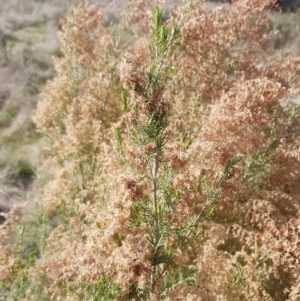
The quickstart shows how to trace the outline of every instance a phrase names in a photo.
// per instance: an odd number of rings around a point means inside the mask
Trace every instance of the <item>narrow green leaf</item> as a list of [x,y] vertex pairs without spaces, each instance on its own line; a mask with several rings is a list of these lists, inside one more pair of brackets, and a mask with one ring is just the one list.
[[163,145],[163,139],[161,135],[158,135],[156,138],[156,146],[159,148],[157,149],[161,149]]
[[162,19],[162,12],[158,6],[156,5],[153,12],[153,18],[154,26],[156,27],[153,27],[157,30],[160,26]]
[[138,105],[136,102],[133,107],[136,117],[138,114]]
[[132,140],[136,145],[140,145],[140,141],[136,135],[131,132],[130,133],[130,137]]
[[121,94],[121,99],[122,111],[125,112],[127,111],[127,96],[125,91],[122,91]]
[[123,144],[122,143],[121,133],[119,128],[115,128],[114,130],[116,139],[119,145]]
[[191,142],[189,139],[185,144],[183,148],[183,151],[186,152],[189,148],[191,144]]
[[234,157],[226,163],[224,169],[224,174],[227,175],[231,168],[240,161],[242,160],[242,156],[239,155]]
[[155,68],[152,66],[150,66],[147,73],[148,81],[148,82],[150,86],[154,83],[156,76]]
[[160,35],[161,45],[164,49],[168,47],[167,46],[168,34],[166,29],[165,26],[162,26],[160,31]]

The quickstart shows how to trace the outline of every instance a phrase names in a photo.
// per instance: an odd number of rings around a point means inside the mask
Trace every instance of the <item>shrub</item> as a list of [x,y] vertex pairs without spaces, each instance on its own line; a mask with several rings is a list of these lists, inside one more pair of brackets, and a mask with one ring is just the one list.
[[[139,1],[131,4],[127,13],[121,14],[119,23],[107,28],[103,24],[103,11],[84,3],[74,9],[64,23],[60,34],[63,56],[55,58],[56,78],[45,86],[43,100],[38,106],[34,116],[37,127],[53,139],[52,156],[48,162],[54,172],[52,181],[47,184],[41,201],[46,215],[57,220],[58,224],[43,242],[43,252],[25,269],[19,266],[29,281],[39,278],[38,285],[45,288],[43,297],[52,300],[172,300],[179,298],[190,300],[297,300],[300,296],[299,235],[299,107],[291,102],[299,93],[300,83],[299,71],[300,59],[292,56],[272,57],[270,42],[272,37],[265,9],[271,2],[239,0],[208,11],[204,2],[188,1],[185,6],[173,8],[170,19],[164,22],[159,6],[151,7],[151,2]],[[33,300],[38,298],[30,283],[21,298]],[[8,291],[19,283],[11,268],[4,276],[11,282]]]

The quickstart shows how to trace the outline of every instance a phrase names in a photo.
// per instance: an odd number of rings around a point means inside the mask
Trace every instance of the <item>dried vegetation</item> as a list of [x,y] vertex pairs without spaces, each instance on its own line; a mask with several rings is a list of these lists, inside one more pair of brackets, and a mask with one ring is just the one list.
[[19,216],[17,208],[9,214],[1,230],[0,275],[3,295],[18,300],[155,300],[256,300],[295,301],[300,299],[300,208],[299,204],[300,138],[299,106],[294,103],[300,92],[300,57],[293,55],[272,55],[275,41],[266,9],[270,1],[237,0],[209,10],[203,1],[193,1],[172,10],[170,19],[163,21],[158,8],[153,9],[151,1],[131,1],[127,10],[120,12],[120,22],[111,28],[104,22],[102,9],[82,3],[73,10],[63,24],[60,34],[62,56],[55,58],[56,77],[47,83],[33,119],[39,129],[53,140],[50,156],[44,166],[52,173],[52,180],[45,185],[40,211],[32,221],[20,226],[14,222]]

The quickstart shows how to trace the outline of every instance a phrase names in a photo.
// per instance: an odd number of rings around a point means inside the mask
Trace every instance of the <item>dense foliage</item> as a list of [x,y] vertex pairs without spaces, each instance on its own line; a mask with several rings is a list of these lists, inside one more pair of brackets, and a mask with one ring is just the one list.
[[295,301],[300,299],[300,219],[299,186],[300,156],[300,125],[299,106],[294,103],[300,92],[300,57],[274,55],[273,48],[275,33],[271,32],[267,8],[272,4],[268,0],[237,0],[209,10],[204,1],[189,1],[182,7],[175,7],[167,21],[163,20],[161,9],[149,1],[142,0],[129,3],[128,9],[121,12],[118,24],[108,27],[103,20],[104,11],[84,3],[76,7],[64,22],[60,35],[62,56],[55,58],[56,77],[47,84],[33,119],[39,129],[52,139],[51,153],[44,165],[54,178],[45,185],[39,211],[32,219],[21,226],[15,223],[19,216],[18,207],[9,214],[0,234],[2,246],[0,257],[3,294],[15,300],[150,300],[258,300]]

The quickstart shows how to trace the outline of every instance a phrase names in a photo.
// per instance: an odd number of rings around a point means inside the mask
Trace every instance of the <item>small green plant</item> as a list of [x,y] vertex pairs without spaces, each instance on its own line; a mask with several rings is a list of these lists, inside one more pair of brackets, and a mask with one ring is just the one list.
[[[146,235],[148,242],[147,258],[150,263],[151,269],[147,280],[147,284],[138,300],[153,300],[154,296],[161,296],[179,283],[183,283],[194,286],[197,281],[192,279],[196,270],[190,269],[190,274],[186,274],[174,261],[174,253],[179,252],[186,253],[188,245],[197,239],[197,231],[199,223],[212,215],[217,201],[233,167],[242,159],[239,155],[227,162],[215,188],[211,191],[208,178],[204,176],[194,183],[194,188],[189,191],[174,188],[174,178],[185,164],[186,160],[185,155],[175,154],[174,164],[170,164],[170,160],[165,150],[170,142],[165,132],[168,126],[171,109],[171,102],[164,95],[164,90],[167,82],[164,76],[165,61],[180,32],[180,26],[173,21],[172,26],[167,29],[162,21],[162,11],[156,6],[153,12],[153,26],[152,31],[151,62],[149,66],[144,66],[145,78],[136,79],[135,83],[130,87],[126,84],[128,75],[123,75],[124,88],[134,88],[134,96],[129,101],[126,95],[133,91],[123,92],[121,96],[122,111],[130,113],[130,118],[125,121],[125,129],[138,153],[143,153],[141,161],[145,162],[142,167],[136,168],[131,160],[126,158],[126,150],[122,146],[123,139],[119,128],[114,129],[118,146],[117,148],[121,158],[131,169],[136,178],[132,184],[127,182],[128,189],[139,190],[132,205],[132,215],[130,221],[130,225]],[[199,190],[203,191],[204,199],[200,207],[185,219],[179,209],[183,196]],[[127,296],[128,301],[136,298],[141,292],[133,291]],[[182,148],[186,152],[190,144],[190,140]],[[177,222],[181,219],[181,224]]]
[[18,236],[15,248],[14,259],[13,265],[11,267],[11,275],[9,279],[4,281],[0,279],[0,289],[1,293],[5,296],[10,296],[14,301],[18,301],[24,298],[28,298],[28,295],[33,295],[40,300],[49,300],[48,293],[42,288],[44,281],[42,274],[37,277],[35,282],[33,282],[28,273],[30,269],[34,264],[36,260],[38,255],[36,250],[32,249],[28,249],[24,250],[24,240],[29,239],[25,237],[26,235],[26,228],[23,224],[19,228]]
[[17,116],[19,112],[19,108],[15,107],[14,107],[7,109],[1,112],[0,117],[0,128],[6,128],[10,126],[13,121]]
[[119,290],[117,286],[112,283],[108,282],[105,276],[101,276],[98,281],[95,284],[91,283],[84,286],[82,290],[82,300],[87,300],[100,301],[104,301],[115,300],[116,295],[118,291]]
[[32,272],[37,261],[44,256],[44,250],[47,238],[50,232],[56,225],[56,221],[49,218],[43,211],[41,207],[37,205],[34,209],[31,215],[17,225],[18,232],[9,239],[15,241],[15,246],[12,258],[14,263],[9,267],[10,271],[8,279],[0,279],[0,291],[6,296],[10,296],[13,300],[18,301],[25,298],[29,298],[32,300],[40,300],[45,301],[51,300],[47,290],[44,286],[47,282],[47,277],[43,271],[38,271],[35,276],[33,281],[31,272]]
[[234,276],[233,280],[233,284],[236,284],[242,280],[243,276],[244,269],[242,265],[238,262],[235,264],[236,270],[236,274]]
[[31,178],[35,175],[35,171],[34,168],[31,163],[23,159],[20,159],[18,162],[18,174],[21,179],[27,179]]

